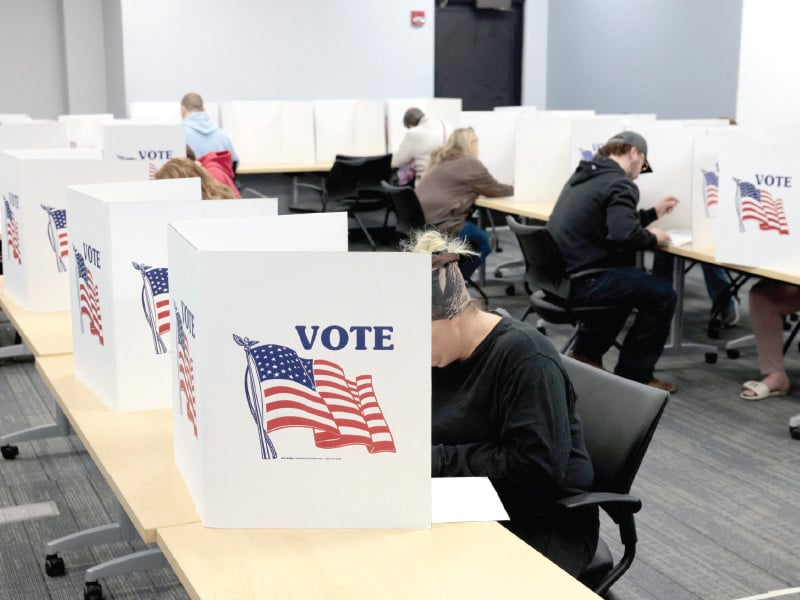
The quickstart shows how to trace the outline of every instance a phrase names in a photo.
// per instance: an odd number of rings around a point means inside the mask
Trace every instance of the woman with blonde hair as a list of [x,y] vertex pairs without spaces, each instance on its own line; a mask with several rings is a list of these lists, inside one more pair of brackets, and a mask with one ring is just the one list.
[[227,199],[235,199],[236,195],[229,187],[219,182],[215,179],[200,165],[196,162],[188,158],[172,158],[164,164],[155,174],[155,179],[186,178],[191,178],[195,177],[200,178],[202,199],[206,200]]
[[477,136],[472,128],[458,128],[449,136],[445,145],[433,152],[427,169],[415,189],[428,224],[465,239],[477,253],[461,259],[460,266],[463,277],[468,280],[491,251],[490,237],[485,231],[470,221],[469,217],[473,211],[475,200],[480,196],[496,197],[513,195],[514,186],[499,183],[489,172],[477,157],[479,145]]
[[407,245],[408,250],[432,254],[432,375],[432,477],[475,476],[489,477],[511,519],[501,524],[571,574],[578,577],[591,561],[597,547],[599,526],[598,508],[592,506],[573,511],[562,511],[557,500],[589,490],[593,479],[593,467],[584,443],[581,424],[576,408],[577,397],[558,353],[546,337],[529,324],[481,310],[470,297],[457,263],[467,251],[462,240],[431,230],[419,233]]

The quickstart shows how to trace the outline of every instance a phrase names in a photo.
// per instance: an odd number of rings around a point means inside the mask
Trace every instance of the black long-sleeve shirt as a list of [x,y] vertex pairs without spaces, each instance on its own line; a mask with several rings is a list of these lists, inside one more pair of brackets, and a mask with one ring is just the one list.
[[523,520],[551,511],[555,500],[589,489],[593,478],[592,466],[584,445],[581,425],[576,410],[576,396],[556,351],[547,339],[527,324],[504,317],[468,358],[432,371],[432,476],[489,476],[512,521]]
[[657,241],[656,236],[644,228],[658,218],[655,209],[637,210],[639,199],[639,189],[616,162],[608,158],[596,156],[590,161],[581,161],[578,167],[563,188],[546,227],[561,252],[568,272],[572,273],[589,268],[624,266],[633,266],[635,251],[655,248]]

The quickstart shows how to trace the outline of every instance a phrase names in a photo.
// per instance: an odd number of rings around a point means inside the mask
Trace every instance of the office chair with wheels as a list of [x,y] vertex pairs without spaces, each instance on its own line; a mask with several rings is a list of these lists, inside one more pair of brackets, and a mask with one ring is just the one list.
[[[512,216],[507,216],[506,220],[511,230],[517,238],[525,263],[525,285],[530,297],[530,305],[520,320],[524,320],[534,311],[540,318],[536,328],[544,333],[544,323],[563,324],[573,325],[573,332],[560,352],[565,353],[572,346],[583,320],[590,318],[597,319],[603,317],[603,313],[615,312],[619,307],[608,305],[575,305],[572,300],[572,276],[568,275],[560,252],[549,233],[544,227],[519,224]],[[576,275],[585,275],[588,271]]]
[[[359,187],[365,161],[364,157],[345,157],[337,156],[331,169],[321,181],[320,185],[306,183],[295,181],[293,199],[288,211],[301,213],[318,212],[346,212],[349,218],[355,219],[374,251],[378,248],[360,216],[359,212],[382,209],[386,202],[382,199],[362,197]],[[301,189],[312,190],[318,194],[317,198],[307,199],[299,199],[297,193]]]
[[601,539],[592,562],[577,579],[600,595],[604,595],[631,565],[635,557],[637,538],[634,514],[642,508],[642,500],[629,494],[631,487],[669,398],[668,392],[617,376],[565,356],[562,360],[578,396],[578,412],[582,422],[585,443],[594,468],[594,481],[590,492],[562,499],[559,503],[567,510],[589,505],[598,505],[617,523],[624,550],[623,555],[616,564],[606,543]]
[[[396,216],[396,231],[403,237],[409,237],[413,231],[429,227],[436,228],[437,224],[427,224],[422,207],[413,188],[394,186],[384,181],[380,184],[388,194],[393,205]],[[487,305],[488,297],[478,284],[469,279],[465,282],[477,291]]]

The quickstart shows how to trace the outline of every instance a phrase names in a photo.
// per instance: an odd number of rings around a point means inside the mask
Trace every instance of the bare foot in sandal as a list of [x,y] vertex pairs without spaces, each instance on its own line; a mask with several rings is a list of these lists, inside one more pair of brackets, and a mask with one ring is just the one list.
[[769,374],[760,381],[748,381],[744,382],[742,391],[740,397],[747,400],[758,400],[770,397],[786,395],[790,387],[790,382],[786,372],[776,372]]

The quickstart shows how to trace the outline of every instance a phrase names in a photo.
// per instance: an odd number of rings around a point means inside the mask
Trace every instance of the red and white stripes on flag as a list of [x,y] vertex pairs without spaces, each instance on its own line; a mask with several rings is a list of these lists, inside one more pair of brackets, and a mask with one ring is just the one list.
[[742,203],[742,221],[752,220],[758,222],[760,230],[773,230],[778,231],[779,235],[789,235],[789,231],[782,199],[773,197],[768,190],[759,190],[759,200],[757,201],[748,195],[744,197]]

